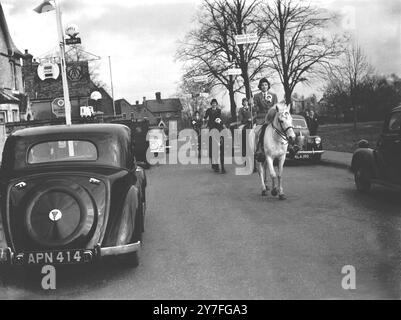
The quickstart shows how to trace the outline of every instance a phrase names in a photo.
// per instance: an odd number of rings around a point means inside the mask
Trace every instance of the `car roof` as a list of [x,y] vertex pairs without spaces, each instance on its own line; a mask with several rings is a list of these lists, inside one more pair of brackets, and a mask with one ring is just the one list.
[[292,118],[295,119],[301,119],[305,120],[305,118],[301,115],[292,115]]
[[13,133],[12,136],[17,137],[24,137],[47,136],[51,136],[55,138],[59,135],[66,135],[64,134],[73,135],[82,135],[84,136],[88,134],[103,134],[107,132],[109,134],[114,134],[117,136],[121,136],[126,135],[126,133],[129,128],[123,125],[119,124],[75,124],[70,126],[66,125],[43,126],[41,127],[33,127],[19,130]]
[[[27,160],[27,151],[35,145],[51,141],[57,141],[78,140],[89,141],[95,144],[98,151],[98,159],[91,164],[102,166],[112,166],[120,168],[130,168],[132,161],[131,155],[132,149],[130,129],[126,126],[119,124],[80,124],[71,126],[63,125],[40,127],[35,127],[19,130],[8,137],[4,147],[3,156],[3,167],[13,170],[22,169],[28,167]],[[77,161],[70,164],[77,165],[81,162]],[[48,163],[44,163],[43,166],[48,165]],[[37,165],[38,167],[43,164]],[[28,166],[33,167],[33,165]]]

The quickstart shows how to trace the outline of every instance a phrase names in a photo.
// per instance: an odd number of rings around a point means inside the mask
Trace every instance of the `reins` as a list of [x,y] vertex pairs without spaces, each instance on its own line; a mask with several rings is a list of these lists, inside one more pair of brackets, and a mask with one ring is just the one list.
[[282,131],[281,131],[274,126],[273,121],[271,124],[272,127],[277,134],[284,140],[288,143],[289,143],[289,140],[286,134],[288,130],[293,129],[295,129],[291,126],[287,127],[289,128],[284,129],[282,125],[282,121],[278,120],[279,123]]

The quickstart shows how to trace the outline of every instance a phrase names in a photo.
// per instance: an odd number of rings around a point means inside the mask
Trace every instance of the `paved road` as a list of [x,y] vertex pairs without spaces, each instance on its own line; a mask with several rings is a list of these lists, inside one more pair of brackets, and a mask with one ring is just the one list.
[[[346,170],[322,166],[302,165],[291,165],[285,168],[285,184],[288,201],[282,202],[272,197],[262,198],[256,175],[241,177],[233,175],[233,167],[228,167],[229,174],[222,175],[211,172],[207,166],[183,166],[175,165],[154,167],[149,172],[148,211],[144,249],[140,266],[135,270],[124,268],[110,262],[102,267],[69,268],[58,271],[57,288],[56,292],[44,293],[39,287],[40,279],[33,277],[28,281],[22,277],[13,283],[0,285],[0,298],[92,299],[272,299],[305,298],[309,299],[400,298],[400,270],[401,199],[396,192],[377,187],[371,195],[361,195],[355,191],[352,175]],[[344,265],[353,265],[356,269],[356,291],[346,291],[341,288],[341,270]]]

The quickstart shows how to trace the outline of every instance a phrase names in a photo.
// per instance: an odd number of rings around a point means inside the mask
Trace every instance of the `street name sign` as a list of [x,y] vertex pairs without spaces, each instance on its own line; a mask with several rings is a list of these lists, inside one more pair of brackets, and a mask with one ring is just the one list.
[[68,45],[74,45],[81,44],[81,38],[77,37],[71,37],[73,38],[69,38],[65,40],[67,46]]
[[227,73],[225,74],[231,76],[240,75],[242,74],[242,70],[238,68],[232,68],[228,69],[225,73]]
[[257,33],[252,33],[248,34],[244,34],[238,35],[235,36],[235,40],[237,45],[246,44],[250,44],[255,43],[258,41],[258,37]]
[[208,80],[208,76],[204,75],[202,76],[197,76],[193,77],[193,81],[196,83],[200,83],[207,82]]

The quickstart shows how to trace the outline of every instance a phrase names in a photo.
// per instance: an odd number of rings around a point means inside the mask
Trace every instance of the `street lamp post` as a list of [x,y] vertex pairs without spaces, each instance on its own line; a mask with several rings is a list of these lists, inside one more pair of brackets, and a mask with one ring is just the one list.
[[[50,11],[56,9],[56,16],[58,33],[58,37],[60,49],[61,70],[63,89],[64,101],[65,107],[66,125],[72,125],[71,114],[71,104],[69,94],[69,90],[67,76],[66,68],[65,49],[65,40],[63,27],[62,22],[62,16],[60,8],[56,1],[57,0],[46,0],[40,5],[33,10],[38,13],[42,13]],[[54,3],[54,7],[52,6],[51,1]]]

